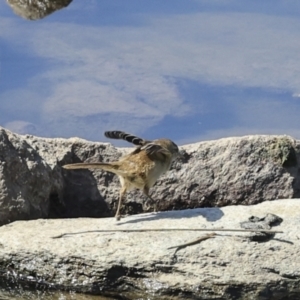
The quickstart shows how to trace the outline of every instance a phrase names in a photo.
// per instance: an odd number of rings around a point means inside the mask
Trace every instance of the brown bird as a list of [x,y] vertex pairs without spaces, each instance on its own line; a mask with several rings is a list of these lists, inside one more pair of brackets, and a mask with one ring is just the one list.
[[172,162],[179,154],[178,146],[172,141],[164,138],[151,141],[145,140],[130,134],[120,131],[109,131],[104,133],[106,137],[114,139],[123,139],[138,146],[134,151],[124,156],[118,161],[107,163],[80,163],[64,165],[63,168],[68,169],[87,169],[91,168],[96,169],[102,169],[118,175],[121,185],[119,200],[115,218],[120,221],[120,208],[126,192],[136,188],[142,190],[145,195],[153,202],[156,202],[149,196],[149,190],[155,183],[158,178],[170,168]]

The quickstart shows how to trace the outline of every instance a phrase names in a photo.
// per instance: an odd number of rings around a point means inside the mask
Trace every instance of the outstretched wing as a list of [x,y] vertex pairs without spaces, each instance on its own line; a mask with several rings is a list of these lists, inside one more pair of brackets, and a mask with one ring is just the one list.
[[122,139],[135,145],[140,146],[144,145],[147,142],[143,139],[138,137],[131,134],[126,133],[122,131],[107,131],[103,134],[108,138],[117,139]]
[[119,162],[107,163],[98,163],[94,162],[96,163],[81,163],[67,164],[63,166],[61,166],[65,169],[100,169],[111,172],[118,175],[124,176],[128,175],[127,174],[126,170],[122,170],[122,169],[118,163]]

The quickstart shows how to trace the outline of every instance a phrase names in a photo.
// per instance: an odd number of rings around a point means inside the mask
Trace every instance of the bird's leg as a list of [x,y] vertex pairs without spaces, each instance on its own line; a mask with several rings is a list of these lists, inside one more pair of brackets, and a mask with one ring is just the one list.
[[120,212],[120,208],[122,203],[122,201],[125,195],[126,191],[126,187],[124,186],[123,186],[120,191],[119,202],[118,200],[118,205],[115,217],[118,222],[121,218]]
[[[157,209],[156,205],[156,201],[149,195],[149,189],[146,185],[143,190],[143,192],[147,197],[151,204],[154,204],[154,211],[155,213]],[[146,208],[147,210],[147,207]]]

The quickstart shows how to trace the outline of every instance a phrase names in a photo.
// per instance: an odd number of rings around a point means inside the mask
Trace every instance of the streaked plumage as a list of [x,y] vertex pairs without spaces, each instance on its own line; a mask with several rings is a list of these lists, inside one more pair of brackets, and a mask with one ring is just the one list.
[[127,133],[120,131],[109,131],[104,133],[106,137],[116,139],[123,139],[138,146],[134,151],[124,156],[118,161],[107,163],[83,163],[71,164],[63,166],[66,169],[87,169],[91,168],[95,169],[99,168],[113,173],[118,175],[121,185],[120,195],[116,215],[118,221],[120,218],[120,209],[122,201],[126,192],[134,188],[140,189],[151,201],[155,202],[149,195],[149,190],[155,183],[160,176],[167,171],[168,171],[174,158],[179,155],[179,150],[177,145],[172,141],[168,139],[159,139],[151,141],[148,141]]

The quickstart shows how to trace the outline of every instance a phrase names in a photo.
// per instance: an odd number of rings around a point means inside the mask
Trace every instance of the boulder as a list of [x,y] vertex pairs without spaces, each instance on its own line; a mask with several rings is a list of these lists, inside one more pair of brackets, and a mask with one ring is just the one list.
[[[36,289],[52,289],[67,290],[109,296],[115,299],[229,299],[292,300],[300,298],[300,216],[300,199],[285,199],[265,202],[255,205],[238,205],[219,208],[203,208],[142,214],[127,217],[118,222],[113,218],[93,219],[89,218],[18,221],[0,227],[0,279],[2,283],[29,286]],[[260,218],[268,214],[274,214],[281,218],[282,222],[271,230],[282,231],[261,242],[253,240],[253,233],[246,232],[213,231],[217,228],[230,229],[241,229],[241,224],[253,216]],[[198,232],[194,229],[210,229],[217,235],[198,243],[189,243],[205,235],[208,232]],[[183,247],[176,247],[184,244],[189,244]]]
[[[0,226],[13,221],[43,218],[105,217],[114,216],[119,194],[120,183],[116,175],[100,170],[66,170],[62,168],[63,164],[82,162],[108,162],[116,160],[133,148],[116,148],[108,143],[91,142],[77,138],[66,139],[37,137],[29,135],[17,135],[0,127]],[[157,201],[157,209],[161,211],[205,207],[219,207],[235,204],[253,204],[269,200],[300,197],[300,142],[288,136],[263,136],[259,135],[223,139],[197,143],[180,147],[184,158],[174,161],[170,171],[161,177],[150,191],[151,196]],[[147,199],[139,190],[128,193],[121,212],[125,214],[135,214],[144,212],[144,204]],[[154,207],[148,206],[148,211],[152,211]]]
[[7,0],[7,2],[11,7],[16,14],[19,15],[24,18],[30,20],[36,20],[41,19],[58,10],[68,6],[72,1],[73,0],[50,0],[52,1],[46,0]]
[[103,161],[119,159],[120,154],[111,144],[97,143],[91,143],[77,138],[69,139],[54,139],[40,138],[29,135],[24,136],[15,134],[2,128],[0,134],[0,225],[17,220],[23,220],[53,217],[76,217],[81,216],[98,217],[112,215],[111,211],[104,200],[109,181],[116,181],[109,186],[111,195],[117,188],[118,182],[116,178],[112,180],[113,175],[98,171],[100,190],[98,190],[96,180],[91,171],[67,172],[60,166],[67,163],[81,161],[90,158]]

